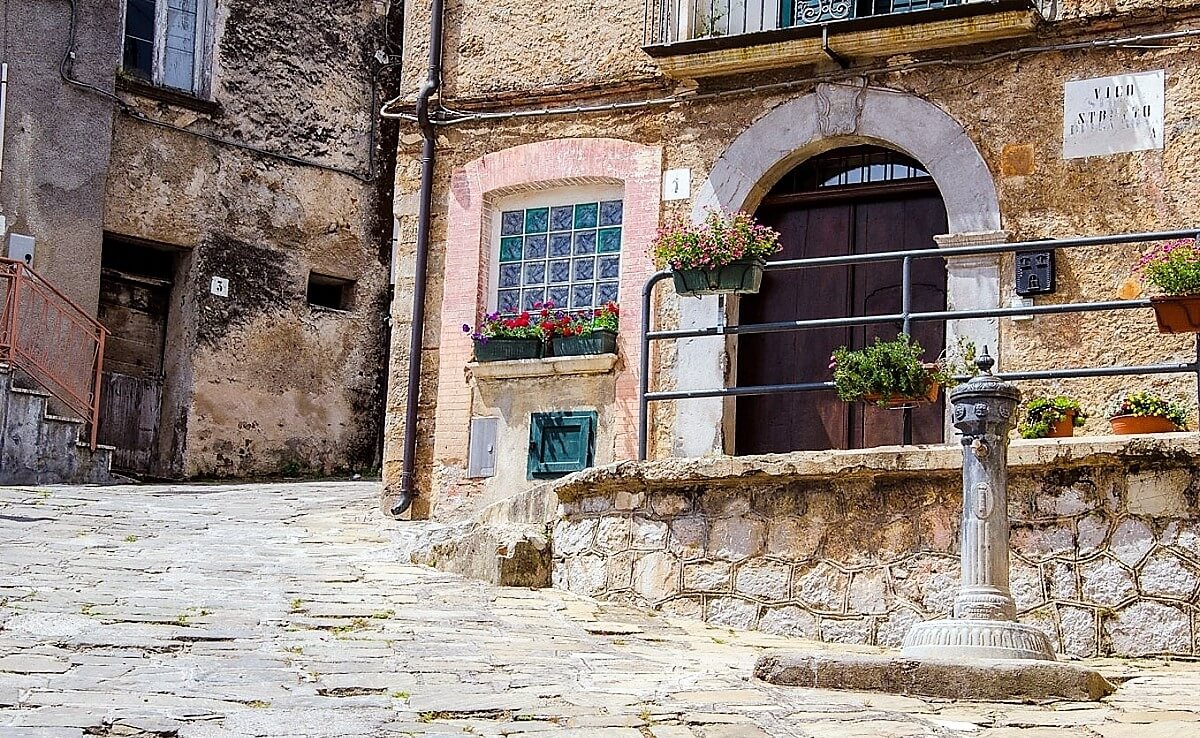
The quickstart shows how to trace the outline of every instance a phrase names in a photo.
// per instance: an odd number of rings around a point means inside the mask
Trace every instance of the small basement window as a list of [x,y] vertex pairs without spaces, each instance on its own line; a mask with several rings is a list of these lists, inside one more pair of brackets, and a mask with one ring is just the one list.
[[538,413],[531,415],[530,445],[527,470],[529,479],[543,479],[559,477],[594,466],[595,433],[597,424],[597,413],[593,411]]
[[353,310],[355,281],[311,272],[308,279],[307,294],[308,303],[313,306],[343,311]]

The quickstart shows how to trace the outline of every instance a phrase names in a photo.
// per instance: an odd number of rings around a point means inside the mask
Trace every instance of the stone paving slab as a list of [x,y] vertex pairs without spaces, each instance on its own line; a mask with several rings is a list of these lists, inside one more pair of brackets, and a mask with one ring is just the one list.
[[0,488],[0,738],[45,738],[130,735],[193,738],[412,736],[445,738],[469,736],[571,738],[896,738],[903,736],[995,738],[1139,738],[1200,735],[1200,664],[1106,660],[1091,663],[1122,688],[1101,703],[983,703],[774,686],[749,678],[756,659],[770,651],[829,650],[829,645],[723,629],[551,590],[500,589],[407,564],[407,550],[438,532],[437,525],[390,522],[377,513],[378,486],[367,482],[276,485]]

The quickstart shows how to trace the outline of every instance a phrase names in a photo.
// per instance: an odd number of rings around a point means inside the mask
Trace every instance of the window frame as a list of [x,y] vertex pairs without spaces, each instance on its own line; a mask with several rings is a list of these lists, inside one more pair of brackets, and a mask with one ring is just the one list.
[[[152,45],[151,79],[147,80],[137,75],[136,82],[206,100],[210,99],[215,23],[215,0],[196,0],[197,16],[193,52],[192,88],[188,89],[165,84],[166,52],[169,0],[155,0],[155,14]],[[122,72],[128,69],[124,63],[124,51],[128,14],[128,0],[121,0],[121,15],[122,23],[119,44]]]
[[[581,204],[582,203],[620,200],[623,205],[623,212],[628,213],[629,205],[625,198],[625,185],[616,183],[591,184],[555,186],[508,195],[497,199],[489,208],[488,247],[490,253],[486,299],[486,313],[492,313],[498,311],[499,299],[499,289],[502,213],[506,211]],[[621,227],[621,248],[614,253],[619,256],[618,271],[615,281],[621,285],[626,268],[625,252],[627,223],[623,215]],[[568,284],[575,284],[573,279]],[[602,307],[594,304],[593,308]]]

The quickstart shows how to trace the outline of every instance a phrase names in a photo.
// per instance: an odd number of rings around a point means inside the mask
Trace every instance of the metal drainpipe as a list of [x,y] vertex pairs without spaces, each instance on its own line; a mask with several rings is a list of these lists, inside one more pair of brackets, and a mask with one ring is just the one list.
[[392,516],[399,516],[408,510],[417,494],[415,486],[415,465],[423,340],[428,253],[430,237],[433,181],[436,149],[436,129],[430,118],[430,100],[440,87],[443,40],[443,20],[444,0],[432,0],[429,62],[427,79],[421,86],[416,103],[416,117],[423,137],[415,261],[415,274],[407,382],[408,391],[405,416],[403,462],[400,493],[390,511]]
[[[0,64],[0,183],[2,183],[4,156],[5,133],[7,98],[8,76],[8,63]],[[3,216],[3,206],[2,193],[0,193],[0,238],[4,237],[5,227],[5,220]]]

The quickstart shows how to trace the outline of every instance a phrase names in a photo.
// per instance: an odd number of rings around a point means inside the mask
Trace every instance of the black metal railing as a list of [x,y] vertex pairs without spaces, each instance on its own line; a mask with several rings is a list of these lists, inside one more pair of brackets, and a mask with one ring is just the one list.
[[[1064,303],[968,310],[912,311],[912,263],[919,259],[943,259],[968,256],[1055,251],[1086,247],[1144,243],[1200,237],[1200,229],[1175,231],[926,249],[767,262],[766,270],[778,271],[899,261],[901,272],[901,309],[900,313],[789,321],[746,325],[722,325],[686,330],[650,330],[655,285],[672,277],[671,271],[659,271],[650,277],[643,288],[638,447],[639,461],[648,457],[649,402],[770,395],[799,392],[833,391],[833,381],[816,381],[788,384],[652,392],[650,388],[650,343],[656,341],[721,336],[789,332],[823,328],[899,324],[903,333],[909,334],[914,322],[949,322],[973,319],[1101,312],[1152,308],[1149,299]],[[1195,360],[1187,363],[1171,362],[1144,365],[1064,368],[1047,370],[996,372],[998,377],[1013,381],[1191,373],[1196,375],[1198,397],[1200,393],[1200,337],[1198,333]]]
[[917,12],[962,4],[963,0],[647,0],[645,15],[645,45],[654,45],[682,41],[724,37],[803,26],[814,26],[854,19]]

